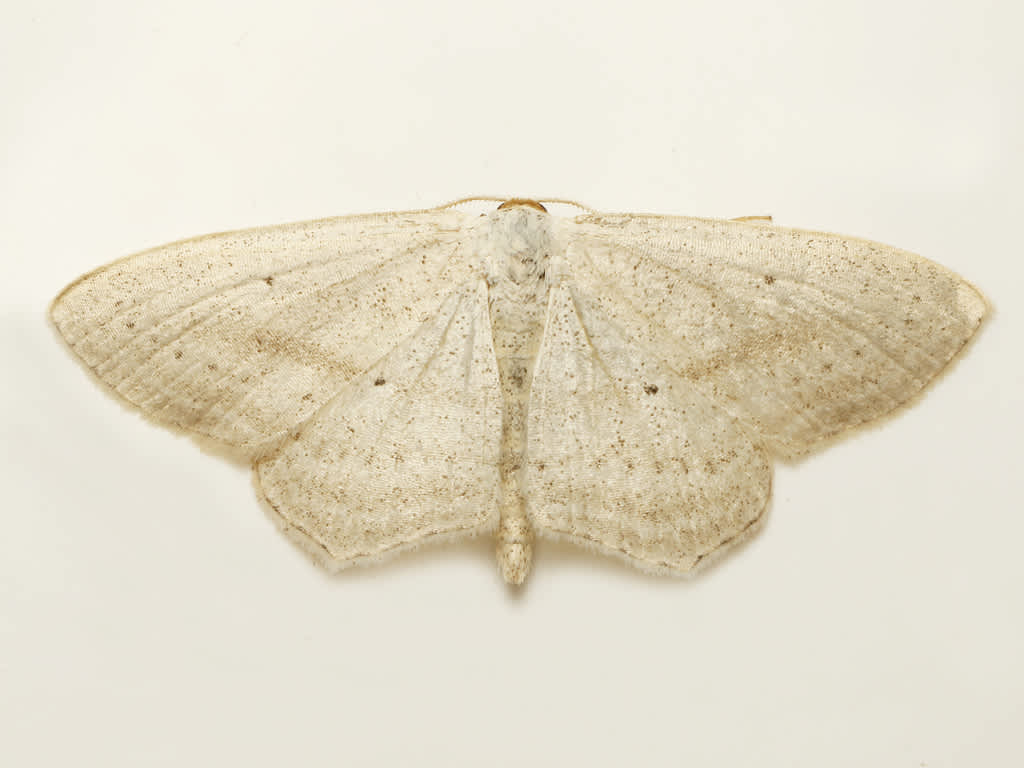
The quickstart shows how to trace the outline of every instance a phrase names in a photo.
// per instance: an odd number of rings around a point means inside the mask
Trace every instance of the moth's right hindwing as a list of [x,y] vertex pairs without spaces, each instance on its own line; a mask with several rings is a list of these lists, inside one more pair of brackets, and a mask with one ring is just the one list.
[[528,422],[527,504],[531,520],[541,533],[567,539],[625,557],[639,567],[654,571],[684,571],[758,522],[770,492],[770,468],[766,458],[731,417],[628,338],[600,314],[581,315],[567,285],[554,289],[532,386]]

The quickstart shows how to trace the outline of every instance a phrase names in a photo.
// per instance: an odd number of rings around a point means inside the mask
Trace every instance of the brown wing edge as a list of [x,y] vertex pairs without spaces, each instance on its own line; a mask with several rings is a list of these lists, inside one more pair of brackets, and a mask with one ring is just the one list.
[[771,515],[772,501],[773,469],[770,460],[765,454],[766,478],[765,498],[757,515],[740,531],[720,543],[713,549],[694,558],[684,567],[674,567],[669,564],[642,560],[624,550],[608,546],[595,540],[556,531],[546,528],[535,528],[536,535],[543,540],[567,544],[630,566],[634,570],[649,576],[669,576],[680,579],[698,578],[743,549],[758,535]]
[[[497,517],[490,523],[426,535],[412,542],[405,542],[373,552],[364,553],[352,558],[340,560],[331,555],[327,548],[302,527],[287,520],[283,513],[270,499],[263,488],[258,467],[258,460],[252,463],[252,483],[262,508],[277,530],[318,567],[330,574],[335,574],[354,568],[383,564],[398,559],[400,555],[426,549],[433,549],[448,544],[470,541],[493,534],[497,531],[499,521]],[[489,545],[481,553],[488,562],[493,559],[493,548]]]

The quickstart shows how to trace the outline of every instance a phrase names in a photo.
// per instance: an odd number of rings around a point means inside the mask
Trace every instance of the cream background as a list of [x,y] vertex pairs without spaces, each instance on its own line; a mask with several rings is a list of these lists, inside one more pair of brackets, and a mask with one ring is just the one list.
[[[0,762],[12,765],[657,765],[916,766],[1011,765],[1022,760],[1024,603],[1019,475],[1022,410],[1021,102],[1019,33],[1024,12],[1004,2],[722,3],[458,3],[257,3],[39,3],[6,9],[0,35],[0,249],[4,279],[0,284],[0,478],[4,492],[0,541]],[[966,356],[910,411],[793,466],[777,466],[771,516],[759,537],[691,582],[646,576],[610,560],[541,542],[527,588],[512,593],[501,584],[488,541],[426,550],[382,566],[327,577],[277,533],[258,505],[247,473],[124,411],[81,372],[44,322],[45,305],[71,278],[125,253],[203,232],[352,212],[422,207],[470,194],[561,195],[603,209],[728,217],[770,212],[778,223],[873,238],[920,253],[961,273],[984,291],[997,311]]]

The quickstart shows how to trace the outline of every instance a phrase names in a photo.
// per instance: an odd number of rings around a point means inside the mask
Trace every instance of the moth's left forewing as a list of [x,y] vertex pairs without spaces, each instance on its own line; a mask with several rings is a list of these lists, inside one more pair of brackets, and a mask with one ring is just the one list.
[[836,235],[743,222],[636,215],[583,215],[565,225],[566,261],[578,290],[582,310],[603,313],[632,341],[646,349],[740,421],[754,438],[780,456],[799,456],[818,441],[889,412],[911,399],[948,364],[979,326],[988,306],[978,292],[955,273],[916,255],[878,243]]
[[475,269],[470,241],[472,218],[451,210],[350,216],[222,233],[170,243],[114,262],[78,279],[64,290],[51,307],[52,322],[77,357],[111,390],[155,421],[258,454],[333,398],[345,385],[414,332]]

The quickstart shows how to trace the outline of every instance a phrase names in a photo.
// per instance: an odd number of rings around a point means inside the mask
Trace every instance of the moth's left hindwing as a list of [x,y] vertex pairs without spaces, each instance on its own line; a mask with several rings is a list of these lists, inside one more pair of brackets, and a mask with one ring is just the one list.
[[502,399],[488,313],[487,292],[483,280],[474,280],[451,296],[432,319],[380,361],[347,384],[342,392],[273,454],[255,467],[261,490],[281,518],[329,567],[342,567],[416,546],[427,539],[445,539],[491,529],[497,526],[499,484],[498,461],[502,424]]

